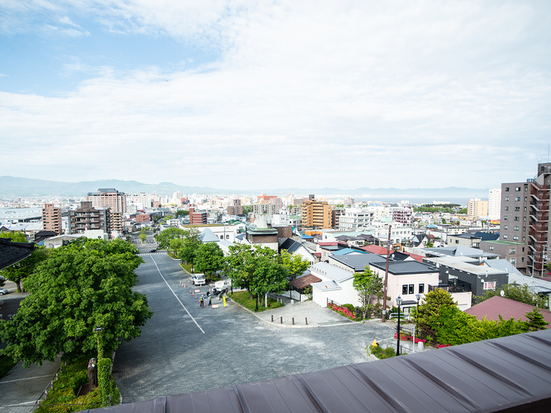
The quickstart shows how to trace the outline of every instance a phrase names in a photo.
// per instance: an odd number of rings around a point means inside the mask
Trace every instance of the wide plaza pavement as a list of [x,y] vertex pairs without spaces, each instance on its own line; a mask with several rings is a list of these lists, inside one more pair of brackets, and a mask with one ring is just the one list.
[[[258,317],[229,300],[226,308],[214,298],[213,304],[219,304],[219,308],[200,308],[198,300],[190,292],[191,278],[179,267],[179,261],[173,260],[164,253],[142,254],[145,263],[137,269],[139,282],[135,290],[145,294],[154,315],[143,328],[141,337],[123,343],[117,352],[113,373],[126,403],[151,399],[160,396],[179,394],[249,382],[265,380],[297,373],[316,371],[359,362],[371,361],[365,350],[375,337],[381,342],[393,338],[395,325],[376,322],[352,323],[325,308],[317,307],[311,303],[295,304],[300,319],[308,316],[310,327],[288,328],[268,321],[267,314]],[[293,306],[288,306],[280,311],[288,319],[293,312]],[[200,287],[201,293],[206,293],[209,287]]]

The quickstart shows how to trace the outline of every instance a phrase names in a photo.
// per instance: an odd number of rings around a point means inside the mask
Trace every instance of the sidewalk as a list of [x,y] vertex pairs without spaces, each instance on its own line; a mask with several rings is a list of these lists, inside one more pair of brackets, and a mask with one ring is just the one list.
[[327,308],[321,307],[312,301],[296,302],[292,304],[290,302],[284,302],[285,306],[257,313],[251,311],[240,306],[264,322],[277,327],[296,328],[304,328],[325,327],[350,324],[356,324],[352,321]]
[[21,361],[4,377],[0,381],[0,413],[17,413],[30,412],[33,410],[35,402],[39,399],[57,372],[61,363],[61,356],[54,362],[45,362],[40,366],[33,365],[28,369],[23,368]]

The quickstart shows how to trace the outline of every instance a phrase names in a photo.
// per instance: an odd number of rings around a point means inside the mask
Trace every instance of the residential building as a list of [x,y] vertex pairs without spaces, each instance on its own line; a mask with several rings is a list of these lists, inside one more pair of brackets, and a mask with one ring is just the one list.
[[241,204],[241,200],[238,198],[231,200],[231,205],[228,205],[227,210],[228,215],[242,215],[243,213],[243,207]]
[[536,177],[525,182],[509,183],[503,183],[501,189],[501,220],[500,239],[510,241],[520,242],[526,245],[526,272],[535,276],[545,276],[545,264],[549,261],[548,257],[551,240],[549,233],[549,214],[550,204],[549,199],[551,180],[551,163],[539,163]]
[[87,201],[91,201],[92,207],[97,209],[106,208],[110,208],[113,212],[126,213],[126,197],[125,193],[120,192],[113,188],[99,188],[97,192],[89,192],[86,198]]
[[412,222],[413,212],[411,208],[409,207],[398,207],[392,209],[392,221],[400,223],[406,226],[410,226]]
[[488,208],[488,218],[491,220],[500,220],[501,202],[501,189],[499,188],[489,189]]
[[354,231],[360,229],[364,229],[370,227],[373,221],[374,217],[374,212],[369,210],[365,208],[345,208],[343,213],[339,216],[338,225],[338,229],[345,231]]
[[316,201],[314,195],[310,195],[309,200],[304,202],[302,205],[302,227],[310,229],[330,229],[332,224],[331,206],[325,201]]
[[208,216],[207,212],[197,211],[196,212],[194,208],[190,208],[189,212],[190,225],[203,225],[208,223]]
[[105,209],[97,209],[93,207],[91,201],[81,201],[81,207],[75,210],[70,211],[69,216],[69,234],[84,234],[88,231],[102,231],[106,234],[109,235],[111,231],[110,218],[110,212],[109,208]]
[[488,233],[482,232],[478,232],[472,233],[468,232],[463,234],[453,235],[449,235],[447,239],[448,246],[461,245],[473,248],[480,248],[481,241],[494,241],[499,238],[499,234]]
[[477,198],[473,198],[468,201],[468,219],[472,221],[477,220],[481,217],[488,217],[488,201],[484,201]]
[[354,273],[334,266],[324,262],[320,262],[312,266],[310,270],[311,274],[322,281],[311,284],[312,288],[312,300],[322,307],[327,307],[329,302],[335,302],[339,304],[349,303],[355,306],[361,306],[359,296],[353,285]]
[[62,235],[62,215],[61,208],[53,206],[55,205],[51,203],[47,203],[42,210],[42,214],[43,230],[55,232],[56,235]]
[[480,242],[480,249],[487,252],[498,254],[503,259],[507,260],[519,270],[526,270],[526,251],[528,247],[524,244],[520,242],[504,240],[488,240]]

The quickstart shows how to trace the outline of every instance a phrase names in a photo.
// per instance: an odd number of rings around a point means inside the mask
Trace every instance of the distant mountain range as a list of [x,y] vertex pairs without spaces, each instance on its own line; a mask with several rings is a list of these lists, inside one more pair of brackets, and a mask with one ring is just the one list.
[[[0,198],[27,197],[83,197],[89,192],[95,192],[99,188],[113,188],[129,194],[143,192],[168,196],[176,192],[181,192],[185,194],[226,195],[257,195],[261,194],[261,189],[240,189],[228,190],[205,187],[182,186],[168,182],[162,182],[158,184],[146,184],[135,181],[111,180],[84,181],[74,183],[4,176],[0,178]],[[459,188],[455,187],[441,188],[417,188],[407,189],[385,188],[367,188],[363,187],[351,190],[346,190],[335,188],[284,188],[264,190],[265,194],[284,196],[288,194],[303,196],[310,194],[341,197],[349,196],[359,199],[387,200],[391,201],[400,200],[410,200],[414,202],[451,201],[457,202],[469,199],[476,196],[483,199],[487,198],[488,189]]]

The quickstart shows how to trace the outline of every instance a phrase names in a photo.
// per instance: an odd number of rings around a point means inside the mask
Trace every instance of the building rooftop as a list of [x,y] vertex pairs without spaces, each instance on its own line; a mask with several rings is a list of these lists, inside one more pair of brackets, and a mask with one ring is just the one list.
[[361,254],[357,254],[339,255],[332,254],[331,258],[351,268],[356,272],[363,272],[365,269],[365,267],[370,265],[374,262],[382,262],[386,259],[379,255],[371,253],[365,253]]
[[[464,311],[468,314],[475,316],[480,320],[485,319],[499,321],[501,316],[504,320],[513,319],[527,321],[525,314],[532,311],[536,307],[517,301],[498,296],[494,296]],[[547,323],[551,324],[551,312],[544,309],[538,309]]]
[[[439,273],[439,270],[434,266],[424,263],[419,262],[414,260],[408,260],[404,261],[389,261],[389,273],[396,275],[418,274],[429,273]],[[386,261],[380,262],[374,262],[370,265],[385,271],[386,271]]]

